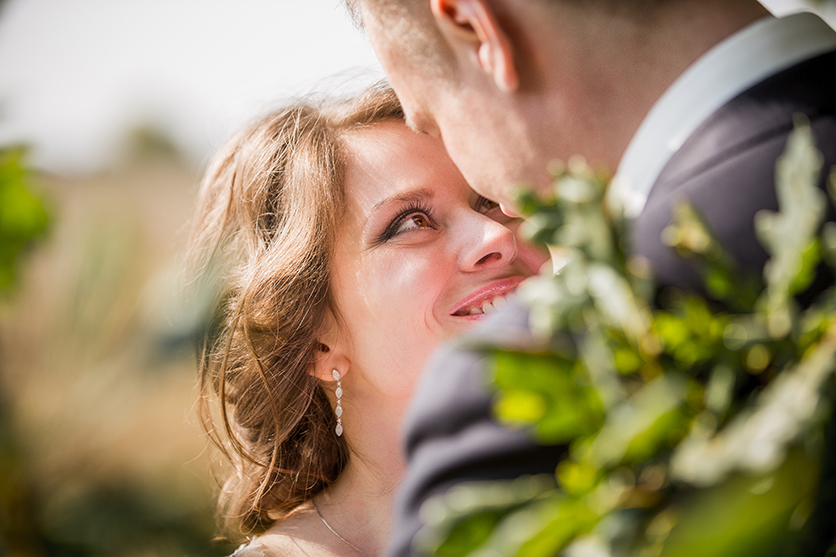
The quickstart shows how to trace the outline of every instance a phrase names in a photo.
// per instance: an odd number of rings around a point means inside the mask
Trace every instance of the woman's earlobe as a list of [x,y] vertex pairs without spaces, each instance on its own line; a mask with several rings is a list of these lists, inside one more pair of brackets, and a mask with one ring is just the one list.
[[332,339],[325,339],[318,341],[314,356],[314,360],[311,369],[311,374],[317,378],[324,381],[334,381],[333,372],[337,368],[342,376],[348,371],[351,363],[344,351],[340,348],[340,344]]
[[326,310],[323,320],[320,326],[320,331],[315,340],[312,357],[313,359],[310,374],[323,381],[333,381],[332,370],[339,369],[343,374],[347,371],[350,364],[345,351],[346,343],[337,319],[331,310]]

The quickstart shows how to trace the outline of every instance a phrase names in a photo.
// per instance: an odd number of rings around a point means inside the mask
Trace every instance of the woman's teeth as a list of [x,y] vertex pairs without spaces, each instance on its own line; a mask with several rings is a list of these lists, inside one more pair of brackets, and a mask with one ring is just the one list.
[[505,305],[508,301],[502,296],[497,296],[492,299],[484,301],[481,306],[475,306],[470,309],[468,314],[471,315],[495,313],[499,309]]

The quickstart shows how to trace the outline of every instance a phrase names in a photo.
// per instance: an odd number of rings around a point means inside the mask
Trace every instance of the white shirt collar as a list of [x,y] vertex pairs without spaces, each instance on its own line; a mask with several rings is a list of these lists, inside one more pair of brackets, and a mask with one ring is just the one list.
[[712,114],[739,94],[772,75],[812,57],[836,48],[836,32],[818,17],[810,13],[800,13],[779,19],[766,17],[753,23],[712,48],[687,69],[655,103],[631,140],[620,163],[611,188],[611,195],[623,204],[627,218],[635,218],[641,213],[651,189],[665,165],[696,129]]

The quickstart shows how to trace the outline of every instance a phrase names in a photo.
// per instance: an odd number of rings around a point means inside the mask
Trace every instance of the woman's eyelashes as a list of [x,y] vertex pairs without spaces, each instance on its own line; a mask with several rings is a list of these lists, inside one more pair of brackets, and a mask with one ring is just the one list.
[[[423,201],[414,201],[402,208],[391,220],[384,230],[374,241],[374,245],[379,245],[393,239],[401,234],[412,230],[436,228],[434,210],[431,205]],[[473,208],[476,212],[487,214],[499,209],[499,204],[479,195]]]
[[499,204],[493,201],[482,196],[479,196],[477,203],[477,210],[482,213],[486,213],[492,210],[499,208]]
[[400,234],[411,230],[427,228],[434,228],[433,211],[431,207],[422,203],[411,203],[402,209],[390,222],[384,231],[376,240],[377,244],[385,242],[392,239]]

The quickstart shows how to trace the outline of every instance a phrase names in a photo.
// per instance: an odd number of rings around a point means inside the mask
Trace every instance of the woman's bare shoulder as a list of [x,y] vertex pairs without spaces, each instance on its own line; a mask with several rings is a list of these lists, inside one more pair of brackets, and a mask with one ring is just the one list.
[[330,554],[319,540],[321,533],[317,531],[318,521],[312,520],[311,513],[304,509],[300,509],[288,518],[277,524],[264,533],[254,538],[250,542],[239,547],[230,557],[295,557],[300,556],[317,557]]
[[249,542],[241,545],[230,557],[270,557],[271,553],[267,553],[267,549],[257,537]]
[[309,554],[292,539],[286,536],[278,535],[269,535],[271,536],[258,537],[246,544],[241,545],[230,557],[292,557],[305,555]]

